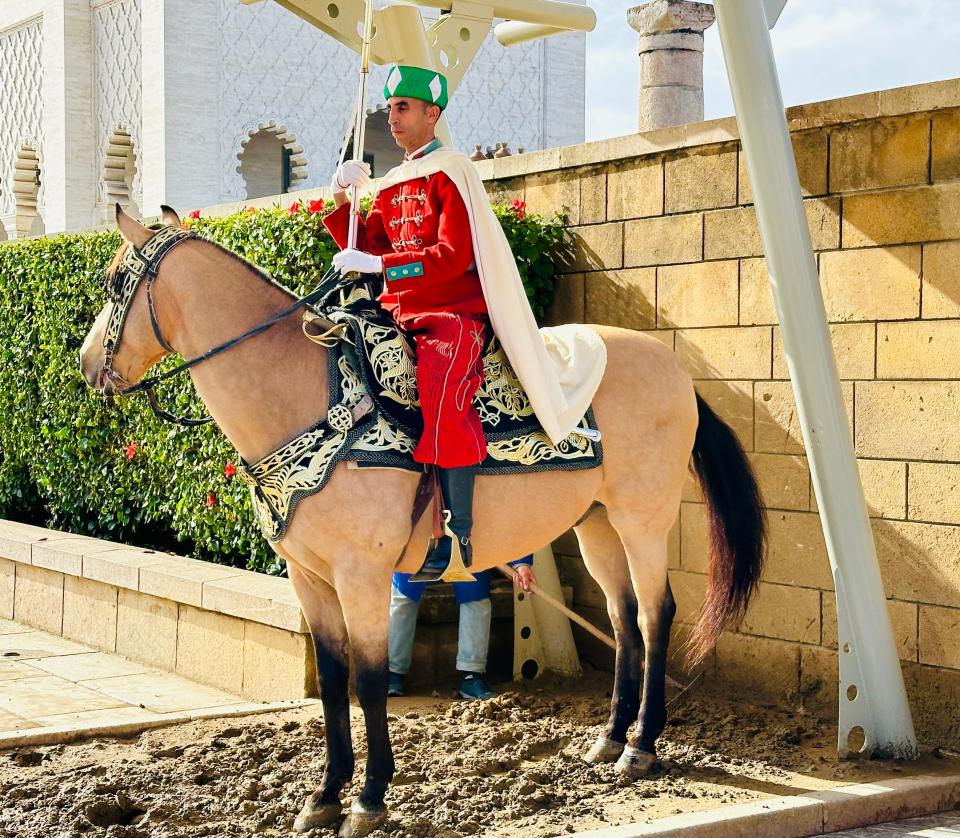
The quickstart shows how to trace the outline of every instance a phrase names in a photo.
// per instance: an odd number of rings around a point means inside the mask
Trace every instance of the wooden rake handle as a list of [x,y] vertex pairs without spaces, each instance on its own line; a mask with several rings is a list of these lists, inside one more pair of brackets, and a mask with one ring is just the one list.
[[[531,592],[555,608],[597,639],[615,651],[617,647],[615,640],[580,615],[570,609],[563,603],[541,589],[536,583],[531,583]],[[517,575],[516,571],[507,565],[498,565],[497,569],[504,575],[513,581]],[[672,687],[683,690],[688,689],[667,674],[666,681]]]
[[[565,606],[565,604],[543,591],[536,583],[531,583],[531,591],[580,626],[589,633],[612,649],[616,651],[616,643],[614,639],[596,627],[580,615]],[[517,575],[516,571],[507,565],[498,565],[497,569],[513,581]]]

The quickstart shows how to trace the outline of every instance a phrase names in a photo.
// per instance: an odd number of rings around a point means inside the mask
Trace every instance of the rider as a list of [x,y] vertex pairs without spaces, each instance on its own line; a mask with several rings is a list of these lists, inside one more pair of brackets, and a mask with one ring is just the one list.
[[[472,398],[482,380],[482,354],[489,328],[487,305],[475,265],[469,212],[457,187],[446,173],[440,171],[390,184],[377,193],[367,217],[358,221],[357,249],[345,249],[334,256],[334,266],[343,273],[383,274],[385,287],[378,299],[399,325],[414,337],[417,360],[417,380],[425,428],[413,454],[415,461],[436,466],[447,524],[457,541],[443,532],[413,580],[434,582],[444,573],[456,544],[467,567],[471,562],[471,536],[474,481],[477,467],[487,455],[484,434]],[[448,99],[445,76],[414,66],[392,67],[384,90],[392,135],[405,152],[404,161],[418,160],[442,147],[434,130]],[[331,183],[337,208],[323,220],[339,247],[347,247],[350,208],[345,190],[369,185],[370,169],[366,162],[348,161],[339,166]]]

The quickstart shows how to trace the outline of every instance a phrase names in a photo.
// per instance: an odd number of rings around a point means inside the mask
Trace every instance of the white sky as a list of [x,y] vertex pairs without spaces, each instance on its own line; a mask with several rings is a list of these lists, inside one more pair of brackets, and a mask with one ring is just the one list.
[[[960,76],[960,0],[790,0],[772,34],[785,104],[790,105]],[[586,140],[593,140],[635,132],[639,61],[637,54],[637,33],[626,24],[626,11],[631,3],[614,0],[586,0],[598,14],[597,28],[586,36]],[[706,31],[704,61],[705,119],[732,115],[733,110],[716,22]]]

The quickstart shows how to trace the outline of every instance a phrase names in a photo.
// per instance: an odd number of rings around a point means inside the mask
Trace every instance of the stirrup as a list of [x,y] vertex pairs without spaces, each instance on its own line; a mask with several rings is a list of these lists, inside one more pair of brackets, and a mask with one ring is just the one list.
[[451,553],[449,562],[440,579],[445,582],[477,582],[476,577],[468,571],[464,562],[462,546],[458,537],[450,529],[446,518],[443,525],[444,532],[451,540]]

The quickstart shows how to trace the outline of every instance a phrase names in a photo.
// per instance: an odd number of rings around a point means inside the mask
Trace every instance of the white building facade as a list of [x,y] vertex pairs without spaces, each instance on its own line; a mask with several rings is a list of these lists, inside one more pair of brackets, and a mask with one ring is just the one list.
[[[358,61],[356,54],[270,0],[249,6],[235,0],[15,0],[0,3],[0,239],[91,228],[110,219],[115,201],[143,216],[157,215],[162,202],[182,210],[327,185],[343,144],[355,95]],[[503,142],[528,151],[584,141],[584,34],[570,34],[504,49],[490,35],[452,98],[446,114],[455,146],[466,152]],[[378,174],[400,158],[387,136],[381,96],[384,69],[377,67],[371,77],[369,144]]]

